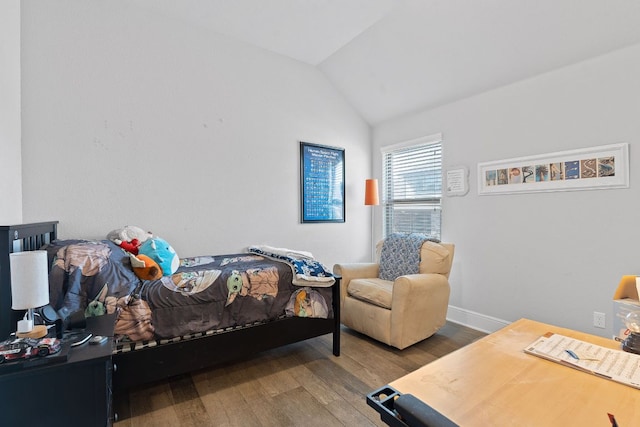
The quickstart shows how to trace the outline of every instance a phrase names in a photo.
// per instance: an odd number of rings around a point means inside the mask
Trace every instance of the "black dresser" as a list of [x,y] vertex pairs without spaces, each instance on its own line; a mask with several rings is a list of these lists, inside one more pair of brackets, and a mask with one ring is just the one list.
[[[32,425],[73,427],[112,426],[112,393],[111,389],[113,336],[113,316],[101,316],[87,319],[86,331],[96,335],[109,336],[105,342],[93,345],[88,342],[69,349],[67,360],[43,364],[41,360],[33,359],[35,366],[31,366],[28,362],[8,362],[0,367],[0,425]],[[10,366],[15,363],[25,363],[24,367]]]

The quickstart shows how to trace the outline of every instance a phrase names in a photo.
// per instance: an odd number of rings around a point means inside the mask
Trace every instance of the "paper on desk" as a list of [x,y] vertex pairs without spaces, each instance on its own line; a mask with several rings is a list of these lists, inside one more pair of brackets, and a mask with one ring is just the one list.
[[[640,388],[640,355],[608,348],[557,334],[548,333],[538,339],[523,350],[527,353],[563,364],[636,388]],[[574,352],[579,358],[578,360],[569,355],[566,349]]]

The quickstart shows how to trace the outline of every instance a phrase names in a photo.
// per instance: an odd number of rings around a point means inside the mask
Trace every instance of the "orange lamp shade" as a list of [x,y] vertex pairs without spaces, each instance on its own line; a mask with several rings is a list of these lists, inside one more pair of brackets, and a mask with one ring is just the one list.
[[378,179],[367,179],[365,189],[365,205],[379,205],[378,186]]

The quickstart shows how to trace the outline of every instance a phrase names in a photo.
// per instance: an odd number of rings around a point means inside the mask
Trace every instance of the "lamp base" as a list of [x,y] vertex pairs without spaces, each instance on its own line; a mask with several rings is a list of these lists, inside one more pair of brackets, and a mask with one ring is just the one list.
[[24,333],[29,332],[33,329],[34,325],[32,318],[30,319],[25,319],[18,321],[17,326],[17,332],[20,333]]
[[27,332],[19,332],[15,334],[19,338],[32,338],[37,339],[42,338],[46,336],[48,332],[47,327],[44,325],[35,325],[31,331]]
[[633,332],[631,332],[629,336],[623,341],[622,348],[624,351],[637,354],[640,354],[640,334]]

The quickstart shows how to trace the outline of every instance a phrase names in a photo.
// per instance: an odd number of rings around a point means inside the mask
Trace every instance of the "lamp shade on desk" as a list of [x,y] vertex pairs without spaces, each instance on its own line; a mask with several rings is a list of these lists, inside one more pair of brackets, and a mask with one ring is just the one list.
[[46,251],[28,251],[10,254],[11,285],[12,309],[17,310],[27,309],[29,313],[27,319],[18,322],[18,332],[30,332],[33,328],[33,308],[41,307],[49,303],[48,261]]

